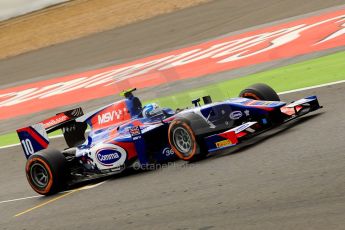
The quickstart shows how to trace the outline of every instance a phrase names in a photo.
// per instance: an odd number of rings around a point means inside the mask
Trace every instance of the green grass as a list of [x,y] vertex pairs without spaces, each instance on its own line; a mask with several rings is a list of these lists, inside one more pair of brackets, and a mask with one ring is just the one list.
[[14,144],[19,142],[19,140],[16,133],[11,133],[4,135],[0,136],[0,141],[1,139],[0,146],[2,146]]
[[[14,133],[11,133],[3,135],[0,136],[0,147],[8,145],[10,145],[14,144],[19,143],[19,139],[16,132],[12,132]],[[49,134],[48,137],[51,137],[62,134],[61,130],[57,130]]]
[[[296,89],[321,84],[337,81],[345,79],[345,70],[344,66],[345,60],[345,52],[340,52],[334,54],[315,59],[310,60],[295,64],[247,76],[234,79],[203,87],[187,90],[189,91],[151,100],[163,106],[174,108],[182,108],[187,106],[191,106],[191,100],[200,97],[207,95],[210,95],[215,102],[227,98],[237,96],[242,89],[254,83],[264,83],[268,84],[278,92]],[[18,143],[19,141],[16,133],[12,133],[0,136],[0,146],[3,146]],[[61,133],[55,132],[49,136],[59,134]]]
[[246,87],[255,83],[266,83],[279,92],[301,88],[345,79],[345,52],[340,52],[338,53],[283,67],[238,78],[203,87],[192,89],[187,92],[179,93],[171,96],[155,99],[153,100],[162,106],[166,106],[174,108],[189,106],[191,105],[191,100],[200,97],[207,95],[210,95],[215,102],[226,98],[238,96],[239,92]]

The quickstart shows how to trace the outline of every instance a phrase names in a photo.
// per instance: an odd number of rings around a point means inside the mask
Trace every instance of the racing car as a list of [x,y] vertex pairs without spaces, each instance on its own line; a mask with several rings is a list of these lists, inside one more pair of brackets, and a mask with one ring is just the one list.
[[[193,161],[203,158],[208,154],[215,154],[219,151],[239,144],[261,133],[316,110],[321,108],[316,96],[310,96],[288,104],[281,101],[278,95],[270,86],[263,84],[255,84],[243,90],[237,97],[214,103],[209,95],[192,101],[193,107],[175,110],[161,107],[154,103],[148,104],[143,106],[139,98],[133,95],[135,88],[123,92],[124,99],[85,114],[82,109],[78,108],[57,114],[39,123],[17,130],[18,135],[25,155],[27,159],[25,170],[27,179],[33,190],[40,194],[49,195],[57,192],[73,184],[119,173],[128,168],[153,164],[159,164],[180,158],[186,161]],[[50,141],[47,134],[59,129],[62,131],[67,147],[61,150],[48,148]]]

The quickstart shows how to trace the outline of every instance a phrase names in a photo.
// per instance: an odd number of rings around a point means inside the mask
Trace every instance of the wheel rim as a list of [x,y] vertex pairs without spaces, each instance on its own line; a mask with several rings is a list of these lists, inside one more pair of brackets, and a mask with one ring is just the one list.
[[42,164],[38,163],[35,163],[31,166],[30,171],[30,176],[34,185],[40,188],[44,188],[48,185],[49,179],[49,175],[47,170]]
[[173,139],[174,145],[178,150],[180,152],[185,156],[188,156],[189,153],[192,149],[192,139],[190,133],[185,129],[181,127],[177,127],[173,132]]

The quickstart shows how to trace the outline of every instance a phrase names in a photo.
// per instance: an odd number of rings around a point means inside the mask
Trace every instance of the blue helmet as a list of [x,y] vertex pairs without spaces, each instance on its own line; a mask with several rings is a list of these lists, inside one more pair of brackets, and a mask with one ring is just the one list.
[[148,118],[146,117],[150,117],[154,114],[153,112],[157,109],[159,108],[158,104],[154,103],[150,103],[150,104],[145,105],[142,111],[142,113],[143,117]]

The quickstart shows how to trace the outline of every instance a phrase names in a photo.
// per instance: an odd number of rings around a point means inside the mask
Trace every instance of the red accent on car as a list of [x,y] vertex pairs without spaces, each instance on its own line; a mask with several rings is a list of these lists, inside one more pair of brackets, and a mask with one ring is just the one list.
[[234,131],[226,131],[228,132],[224,132],[219,134],[218,135],[227,139],[231,141],[232,144],[237,144],[238,142],[237,136]]
[[289,108],[285,106],[281,108],[281,112],[287,115],[291,116],[295,114],[295,108],[297,112],[301,110],[303,107],[300,105],[299,105],[294,108]]
[[61,123],[66,121],[70,119],[68,116],[63,113],[60,113],[53,117],[47,119],[41,122],[43,123],[45,129],[47,129]]
[[97,113],[91,118],[91,124],[94,129],[98,129],[108,127],[112,125],[118,124],[131,119],[131,116],[127,107],[125,100],[122,100],[118,102],[113,104]]
[[132,158],[137,157],[136,149],[134,143],[132,142],[119,142],[113,141],[112,144],[117,145],[121,147],[126,150],[127,154],[127,160],[131,160]]
[[48,143],[38,134],[30,127],[26,127],[24,128],[18,129],[17,131],[18,133],[22,132],[26,132],[36,141],[41,145],[44,149],[48,147]]
[[240,132],[236,134],[237,138],[240,138],[246,135],[247,135],[247,133],[242,131],[243,132]]

